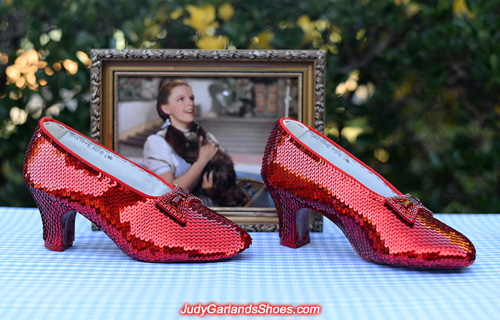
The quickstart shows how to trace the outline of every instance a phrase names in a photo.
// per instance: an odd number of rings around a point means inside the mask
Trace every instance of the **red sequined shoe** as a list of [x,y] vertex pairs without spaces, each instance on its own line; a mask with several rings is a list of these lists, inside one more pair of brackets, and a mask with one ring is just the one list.
[[186,190],[168,184],[158,176],[137,165],[61,123],[51,119],[42,118],[31,140],[26,153],[24,167],[24,180],[40,211],[42,218],[45,247],[51,250],[62,251],[72,246],[74,238],[75,215],[77,211],[101,228],[116,244],[125,253],[134,259],[150,262],[176,262],[217,260],[231,257],[251,246],[251,237],[234,223],[202,205],[200,201]]
[[344,233],[357,253],[366,260],[378,263],[412,267],[464,267],[472,264],[475,259],[475,249],[472,243],[463,235],[433,217],[432,212],[417,199],[408,194],[403,195],[380,175],[323,135],[299,122],[291,119],[280,119],[274,128],[268,141],[263,160],[262,176],[275,202],[279,218],[281,244],[295,248],[305,245],[310,241],[308,228],[310,211],[301,209],[311,209],[322,214],[336,224]]

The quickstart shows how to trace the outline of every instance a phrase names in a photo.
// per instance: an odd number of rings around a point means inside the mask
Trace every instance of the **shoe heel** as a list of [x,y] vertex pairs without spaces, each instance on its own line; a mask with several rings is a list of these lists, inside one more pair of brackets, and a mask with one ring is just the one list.
[[69,208],[54,196],[50,195],[45,192],[29,187],[29,190],[40,211],[43,225],[43,238],[45,242],[45,247],[50,250],[61,252],[73,246],[76,211]]
[[270,191],[276,206],[279,220],[279,224],[280,244],[292,248],[298,248],[307,244],[310,243],[309,226],[311,214],[312,210],[305,208],[296,196],[282,191]]

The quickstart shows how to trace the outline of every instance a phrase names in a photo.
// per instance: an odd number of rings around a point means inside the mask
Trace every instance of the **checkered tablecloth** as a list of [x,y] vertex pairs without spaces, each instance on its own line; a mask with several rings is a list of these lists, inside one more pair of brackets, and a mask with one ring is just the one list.
[[[325,219],[325,232],[312,234],[310,244],[296,250],[279,245],[278,233],[252,233],[253,245],[246,251],[229,261],[210,263],[191,263],[157,264],[134,261],[120,251],[103,232],[92,232],[90,222],[78,215],[76,223],[76,239],[73,247],[61,253],[43,248],[41,219],[37,209],[0,208],[0,319],[70,319],[74,320],[85,319],[194,319],[199,317],[181,317],[179,311],[185,303],[245,304],[266,302],[275,305],[288,305],[319,304],[323,311],[319,316],[296,317],[302,319],[498,319],[500,308],[500,214],[437,214],[437,218],[466,234],[477,247],[477,261],[471,266],[461,270],[421,270],[392,267],[367,262],[357,255],[341,232],[329,221]],[[242,319],[295,319],[290,316],[240,316],[233,316]],[[220,318],[215,316],[204,316],[209,319]]]

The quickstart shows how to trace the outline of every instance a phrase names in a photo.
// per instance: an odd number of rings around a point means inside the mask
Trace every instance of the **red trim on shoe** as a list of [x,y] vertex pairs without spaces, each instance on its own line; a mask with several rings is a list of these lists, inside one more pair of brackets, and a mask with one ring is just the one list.
[[294,122],[307,128],[321,137],[325,139],[339,149],[370,171],[378,177],[390,188],[399,195],[403,194],[398,190],[395,187],[379,174],[350,153],[327,137],[323,134],[312,128],[306,125],[295,119],[289,118],[281,118],[279,121],[281,127],[300,144],[309,150],[317,156],[336,168],[351,178],[356,181],[365,188],[371,192],[378,194],[378,193],[365,186],[365,185],[337,166],[317,153],[304,143],[298,138],[288,129],[284,123],[285,120],[290,120]]
[[119,179],[104,171],[96,167],[90,163],[79,156],[74,152],[65,146],[48,131],[43,124],[46,122],[54,122],[77,134],[101,147],[115,155],[137,167],[137,168],[145,173],[150,175],[160,180],[168,186],[173,190],[175,187],[167,182],[162,178],[149,170],[137,164],[126,158],[114,151],[104,146],[98,142],[86,136],[62,123],[54,119],[46,117],[43,117],[39,122],[41,130],[48,136],[51,138],[54,143],[56,143],[66,151],[75,157],[95,170],[102,173],[108,177],[114,180],[127,187],[136,193],[143,197],[155,199],[161,196],[154,196],[146,194],[125,183]]

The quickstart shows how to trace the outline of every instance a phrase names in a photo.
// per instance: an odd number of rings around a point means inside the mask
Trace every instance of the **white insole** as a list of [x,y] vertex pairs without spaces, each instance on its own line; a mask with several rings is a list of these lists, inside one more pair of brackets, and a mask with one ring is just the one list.
[[55,122],[45,122],[44,127],[49,132],[63,145],[70,150],[89,163],[133,188],[145,194],[152,196],[160,196],[170,191],[170,187],[157,177],[153,175],[131,162],[120,157],[100,146],[90,139],[71,131]]
[[292,120],[284,120],[284,124],[296,138],[306,145],[315,152],[337,167],[351,176],[366,186],[366,187],[384,197],[390,197],[395,196],[398,194],[384,183],[382,179],[357,161],[340,149],[319,135],[310,130],[299,122]]

